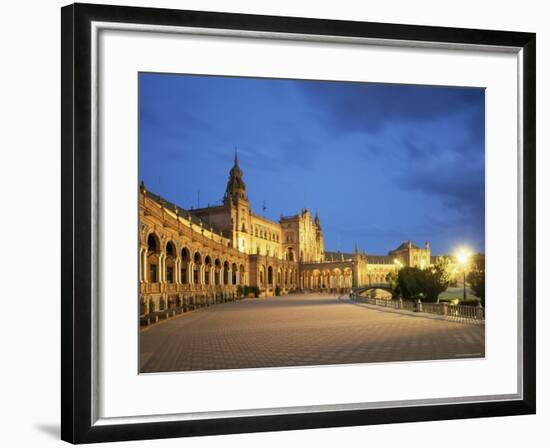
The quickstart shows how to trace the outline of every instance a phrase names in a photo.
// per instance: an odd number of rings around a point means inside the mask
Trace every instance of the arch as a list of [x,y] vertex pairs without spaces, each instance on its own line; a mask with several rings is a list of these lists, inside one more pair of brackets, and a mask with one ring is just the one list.
[[208,254],[205,258],[204,263],[204,283],[207,285],[211,284],[212,259],[211,258]]
[[147,242],[147,263],[148,267],[147,272],[147,280],[152,283],[158,283],[160,280],[159,272],[160,258],[160,238],[153,232],[148,235]]
[[176,257],[176,249],[174,244],[172,241],[168,241],[166,244],[165,248],[166,254],[167,256]]
[[320,275],[321,273],[319,269],[314,269],[310,271],[309,282],[309,288],[314,289],[320,289],[321,281]]
[[274,285],[273,284],[273,268],[272,266],[268,266],[267,273],[267,284],[270,286]]
[[196,284],[202,284],[202,278],[201,274],[202,264],[202,257],[200,253],[201,252],[196,251],[194,254],[193,259],[193,283]]
[[339,268],[336,268],[332,269],[332,277],[333,287],[336,288],[342,288],[344,287],[343,274],[341,269]]
[[292,262],[295,261],[294,249],[291,247],[289,247],[287,251],[287,259]]
[[221,279],[221,269],[222,267],[221,262],[219,258],[216,258],[214,262],[214,270],[215,282],[214,280],[215,285],[220,285]]
[[189,266],[191,258],[190,251],[187,247],[183,247],[180,254],[181,259],[180,278],[182,283],[184,284],[188,284],[189,282]]
[[237,277],[238,273],[237,271],[237,267],[236,263],[232,263],[231,268],[231,275],[232,279],[231,284],[233,285],[237,285]]
[[351,269],[352,268],[347,267],[343,269],[344,279],[344,287],[347,288],[351,288],[353,284],[353,273]]
[[167,283],[175,283],[175,271],[176,249],[174,243],[171,241],[167,241],[165,248],[166,257],[165,266],[165,279]]
[[229,265],[228,261],[225,261],[223,265],[223,283],[224,285],[228,285],[229,283]]
[[148,251],[157,252],[161,251],[160,250],[160,240],[158,236],[153,232],[152,232],[147,236],[147,241]]

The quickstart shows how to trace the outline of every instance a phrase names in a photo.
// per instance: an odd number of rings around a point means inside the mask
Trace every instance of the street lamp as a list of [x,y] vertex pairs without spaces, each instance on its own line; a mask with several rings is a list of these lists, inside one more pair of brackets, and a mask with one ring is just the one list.
[[455,256],[458,263],[463,269],[463,301],[467,300],[466,299],[466,271],[468,262],[471,255],[471,251],[466,248],[462,248],[457,251]]

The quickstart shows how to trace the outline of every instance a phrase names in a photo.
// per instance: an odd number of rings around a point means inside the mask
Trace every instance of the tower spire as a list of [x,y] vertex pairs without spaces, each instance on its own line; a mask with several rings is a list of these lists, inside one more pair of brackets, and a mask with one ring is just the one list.
[[239,198],[247,201],[246,188],[243,179],[243,173],[241,169],[238,164],[238,158],[237,149],[235,146],[234,165],[231,169],[229,174],[229,178],[226,189],[226,193],[224,197],[224,204],[231,202],[235,202]]

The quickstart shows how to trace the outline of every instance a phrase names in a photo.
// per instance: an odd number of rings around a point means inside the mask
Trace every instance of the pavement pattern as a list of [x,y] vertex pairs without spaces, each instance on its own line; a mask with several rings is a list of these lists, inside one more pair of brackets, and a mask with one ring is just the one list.
[[141,373],[319,365],[471,358],[485,356],[485,338],[484,325],[474,325],[393,312],[365,307],[335,295],[321,294],[297,294],[286,296],[245,300],[217,305],[183,314],[140,331],[140,369]]

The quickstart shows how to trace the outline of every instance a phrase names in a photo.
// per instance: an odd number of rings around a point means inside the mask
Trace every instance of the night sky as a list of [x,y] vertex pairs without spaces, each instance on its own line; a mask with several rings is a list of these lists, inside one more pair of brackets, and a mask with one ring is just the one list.
[[385,254],[407,239],[421,246],[429,239],[433,254],[447,254],[460,245],[467,245],[478,251],[484,251],[484,110],[485,94],[483,89],[314,81],[152,74],[141,73],[139,79],[140,178],[148,189],[185,208],[201,206],[219,204],[223,196],[236,147],[253,211],[276,221],[282,215],[295,214],[304,207],[319,213],[327,250],[353,251],[355,242],[369,254]]

